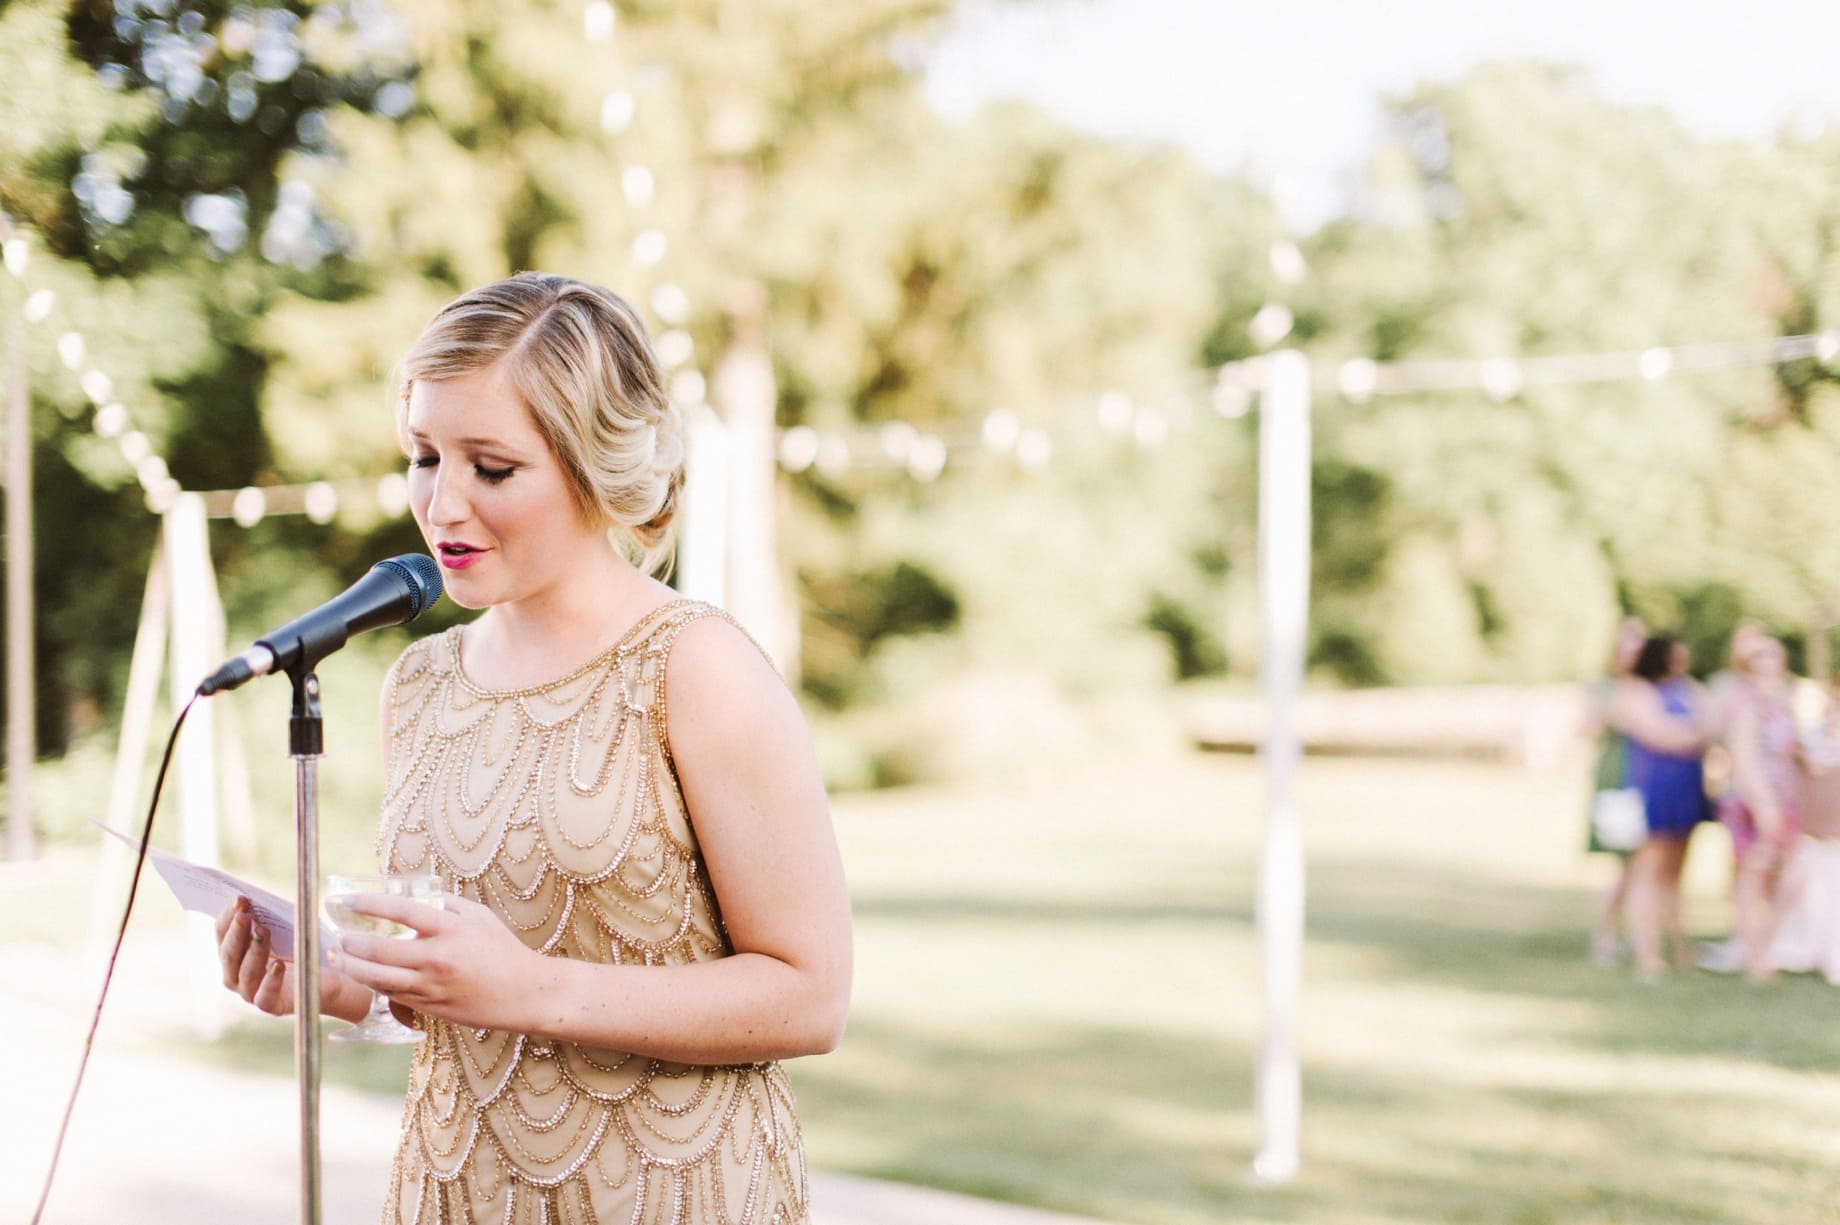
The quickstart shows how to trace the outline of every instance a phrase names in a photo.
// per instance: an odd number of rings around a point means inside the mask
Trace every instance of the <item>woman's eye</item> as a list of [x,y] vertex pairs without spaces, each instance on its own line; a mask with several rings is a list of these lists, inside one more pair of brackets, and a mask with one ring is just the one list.
[[427,468],[435,466],[437,462],[437,457],[430,455],[423,455],[419,456],[412,456],[410,460],[410,468]]
[[510,467],[499,469],[488,468],[484,466],[476,465],[476,472],[486,483],[495,485],[503,482],[513,474],[514,469]]

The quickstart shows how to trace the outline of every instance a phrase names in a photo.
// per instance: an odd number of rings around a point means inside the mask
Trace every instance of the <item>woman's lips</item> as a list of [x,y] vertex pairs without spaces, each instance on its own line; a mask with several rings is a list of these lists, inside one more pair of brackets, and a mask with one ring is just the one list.
[[462,544],[441,543],[437,548],[440,564],[447,569],[454,570],[464,569],[476,563],[484,552]]

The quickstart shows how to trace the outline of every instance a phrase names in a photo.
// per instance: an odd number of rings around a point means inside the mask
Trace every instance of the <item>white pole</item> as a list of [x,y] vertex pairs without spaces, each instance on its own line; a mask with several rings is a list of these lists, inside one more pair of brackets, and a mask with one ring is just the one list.
[[[218,661],[210,652],[208,528],[203,499],[194,493],[181,494],[164,516],[165,540],[172,594],[170,692],[174,716]],[[219,865],[213,706],[207,699],[194,706],[175,753],[182,825],[182,851],[186,858],[200,865]],[[212,916],[187,912],[186,955],[190,968],[194,1030],[202,1037],[213,1037],[222,1031],[222,991]]]
[[5,858],[18,861],[37,857],[32,807],[32,778],[36,753],[35,707],[32,488],[32,446],[26,366],[24,319],[15,317],[9,333],[9,385],[6,410],[5,501],[6,554],[5,558],[7,697],[6,758],[8,812],[5,845]]
[[1256,917],[1262,951],[1266,1025],[1255,1083],[1262,1145],[1252,1164],[1256,1178],[1278,1184],[1295,1178],[1300,1166],[1301,1078],[1296,1036],[1304,914],[1304,857],[1294,790],[1301,749],[1294,712],[1302,681],[1309,600],[1311,443],[1309,366],[1301,353],[1288,349],[1273,354],[1260,409],[1259,513],[1259,574],[1263,628],[1262,675],[1267,725],[1262,750],[1268,786],[1267,821]]
[[731,456],[726,428],[705,405],[690,413],[689,448],[676,580],[678,589],[686,596],[725,607],[730,473]]
[[[164,657],[170,592],[164,545],[156,538],[150,562],[132,653],[106,817],[109,828],[138,838],[140,825],[135,811]],[[100,971],[119,922],[125,899],[132,851],[118,839],[101,838],[101,860],[91,903],[87,955]]]

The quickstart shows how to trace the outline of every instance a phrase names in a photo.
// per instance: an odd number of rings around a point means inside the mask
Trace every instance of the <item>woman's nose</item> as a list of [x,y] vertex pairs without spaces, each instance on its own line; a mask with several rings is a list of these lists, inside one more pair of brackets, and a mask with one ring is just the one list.
[[432,488],[427,514],[429,522],[433,524],[449,525],[461,522],[467,518],[469,510],[458,481],[449,478],[443,469],[436,469],[432,476]]

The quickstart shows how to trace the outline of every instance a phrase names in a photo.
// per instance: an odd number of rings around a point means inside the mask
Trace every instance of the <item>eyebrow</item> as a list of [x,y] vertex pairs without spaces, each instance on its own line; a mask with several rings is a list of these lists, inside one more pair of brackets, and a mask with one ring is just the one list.
[[[506,451],[515,454],[524,454],[523,448],[500,439],[485,437],[473,437],[469,436],[452,440],[455,444],[475,449]],[[429,441],[430,435],[411,427],[407,432],[410,439],[420,441]]]

